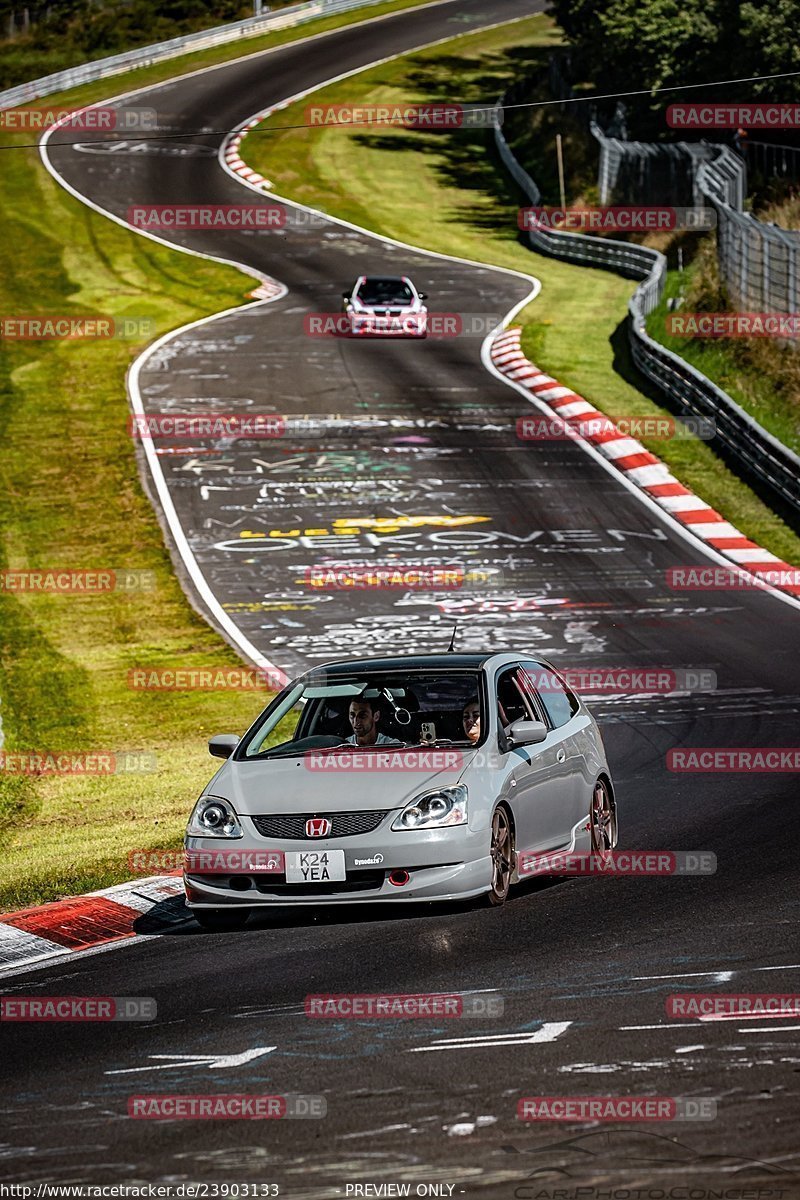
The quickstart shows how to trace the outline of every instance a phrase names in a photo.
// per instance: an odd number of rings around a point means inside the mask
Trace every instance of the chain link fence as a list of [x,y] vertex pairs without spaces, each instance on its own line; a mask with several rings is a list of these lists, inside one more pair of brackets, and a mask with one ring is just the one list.
[[[602,204],[657,203],[672,205],[710,204],[717,213],[717,251],[720,277],[732,308],[738,311],[793,313],[800,311],[800,232],[785,230],[774,224],[762,222],[743,210],[747,191],[747,166],[744,157],[730,147],[706,143],[649,144],[608,137],[595,121],[590,130],[600,146],[599,185]],[[796,161],[785,155],[783,161],[794,169],[800,167],[800,153]],[[763,150],[764,162],[771,159]]]
[[800,233],[762,222],[742,210],[746,184],[746,166],[743,158],[725,146],[714,160],[703,165],[698,175],[698,186],[701,193],[716,209],[718,221],[717,250],[720,276],[731,306],[738,311],[793,313],[800,311]]
[[800,181],[800,147],[792,147],[749,139],[744,140],[742,146],[749,169],[754,172],[759,172],[763,177],[785,179],[795,182]]
[[651,144],[608,136],[595,121],[591,121],[590,130],[600,147],[600,158],[598,172],[598,189],[601,204],[671,205],[687,207],[698,203],[697,178],[701,166],[713,156],[712,148],[702,143]]

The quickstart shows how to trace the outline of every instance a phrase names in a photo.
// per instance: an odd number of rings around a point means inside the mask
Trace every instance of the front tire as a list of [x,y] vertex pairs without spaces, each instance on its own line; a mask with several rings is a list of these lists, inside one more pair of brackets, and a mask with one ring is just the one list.
[[488,904],[494,907],[504,905],[509,893],[514,862],[514,837],[509,815],[505,807],[499,806],[493,814],[490,853],[492,864],[492,883],[486,897]]
[[250,909],[230,908],[232,909],[192,909],[192,915],[203,930],[210,932],[228,932],[242,929],[245,925],[250,914]]
[[618,835],[616,808],[609,786],[604,779],[598,779],[594,787],[590,812],[591,852],[600,855],[614,849],[617,843]]

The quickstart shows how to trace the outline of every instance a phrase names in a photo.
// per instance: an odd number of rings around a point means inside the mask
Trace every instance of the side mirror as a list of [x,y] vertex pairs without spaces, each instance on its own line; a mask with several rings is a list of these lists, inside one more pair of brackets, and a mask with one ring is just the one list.
[[424,300],[428,298],[428,294],[424,292],[418,292],[418,295],[419,299]]
[[213,756],[224,759],[229,758],[233,751],[239,743],[240,739],[239,735],[229,734],[218,734],[209,739],[208,745],[209,753]]
[[351,297],[351,293],[347,292],[343,292],[341,297],[345,300],[349,300]]
[[511,726],[507,735],[507,741],[510,749],[526,745],[537,744],[546,740],[549,731],[546,725],[541,721],[517,720]]

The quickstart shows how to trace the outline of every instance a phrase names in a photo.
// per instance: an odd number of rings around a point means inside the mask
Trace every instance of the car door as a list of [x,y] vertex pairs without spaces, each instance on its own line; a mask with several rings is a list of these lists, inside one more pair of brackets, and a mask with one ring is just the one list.
[[[544,742],[517,748],[503,753],[501,738],[497,741],[507,774],[505,792],[514,819],[517,851],[534,851],[539,853],[561,847],[569,841],[569,825],[565,816],[570,786],[558,731],[550,728]],[[507,728],[517,719],[545,721],[546,713],[537,707],[523,687],[523,674],[518,663],[499,672],[495,684],[495,700],[500,728]]]
[[586,729],[590,722],[575,696],[552,668],[533,661],[522,661],[519,680],[522,689],[530,701],[544,716],[556,749],[557,793],[559,797],[564,844],[570,841],[572,829],[587,818],[594,779],[590,775],[583,749]]

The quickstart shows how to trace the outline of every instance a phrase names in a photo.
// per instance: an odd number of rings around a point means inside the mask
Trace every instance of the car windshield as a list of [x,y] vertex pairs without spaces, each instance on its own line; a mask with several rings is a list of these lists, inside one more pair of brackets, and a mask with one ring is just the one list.
[[411,289],[403,280],[388,278],[372,277],[364,280],[360,285],[356,294],[361,303],[370,306],[381,305],[410,304],[413,300],[413,294]]
[[385,673],[309,677],[292,684],[273,701],[236,753],[245,759],[296,756],[311,752],[346,750],[366,750],[381,746],[394,747],[450,745],[468,747],[483,741],[481,716],[483,708],[479,674],[473,671],[427,671],[423,672]]

